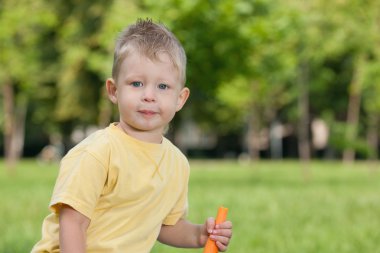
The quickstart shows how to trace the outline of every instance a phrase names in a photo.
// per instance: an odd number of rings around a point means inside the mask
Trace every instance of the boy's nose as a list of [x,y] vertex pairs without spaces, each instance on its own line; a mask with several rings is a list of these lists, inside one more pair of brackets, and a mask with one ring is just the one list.
[[142,99],[146,102],[154,102],[156,100],[156,96],[154,87],[150,86],[147,86],[144,90],[142,97]]

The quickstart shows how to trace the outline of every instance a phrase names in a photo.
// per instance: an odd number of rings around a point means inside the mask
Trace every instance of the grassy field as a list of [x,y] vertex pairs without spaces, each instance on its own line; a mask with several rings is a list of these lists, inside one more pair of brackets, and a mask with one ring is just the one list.
[[[228,252],[237,253],[338,253],[380,253],[380,168],[375,164],[358,163],[348,168],[337,162],[314,162],[309,165],[309,173],[305,176],[304,170],[300,164],[294,161],[262,162],[242,165],[232,161],[191,161],[192,169],[190,184],[190,209],[189,220],[200,224],[209,216],[214,216],[219,205],[229,207],[229,218],[234,223],[234,234]],[[42,219],[49,212],[47,207],[57,171],[57,165],[39,165],[34,161],[22,161],[14,174],[7,174],[4,165],[0,161],[0,194],[1,198],[0,213],[0,253],[22,253],[29,252],[33,244],[39,239]],[[202,252],[202,249],[174,249],[157,243],[152,253]]]

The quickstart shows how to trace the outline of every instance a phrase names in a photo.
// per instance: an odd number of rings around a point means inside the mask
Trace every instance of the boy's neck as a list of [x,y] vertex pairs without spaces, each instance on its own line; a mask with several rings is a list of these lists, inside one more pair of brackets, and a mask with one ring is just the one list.
[[163,134],[160,132],[154,133],[156,132],[151,132],[143,131],[136,129],[131,128],[124,125],[123,123],[119,122],[118,121],[117,125],[123,132],[132,137],[141,141],[151,143],[161,144],[163,139]]

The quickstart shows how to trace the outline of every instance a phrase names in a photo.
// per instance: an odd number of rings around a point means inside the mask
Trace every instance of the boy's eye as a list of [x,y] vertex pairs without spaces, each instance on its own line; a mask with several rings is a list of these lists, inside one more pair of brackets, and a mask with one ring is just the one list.
[[142,82],[136,81],[134,82],[133,83],[132,81],[131,86],[135,87],[139,87],[143,86]]
[[168,85],[166,84],[161,83],[161,84],[158,85],[158,88],[161,89],[168,89]]

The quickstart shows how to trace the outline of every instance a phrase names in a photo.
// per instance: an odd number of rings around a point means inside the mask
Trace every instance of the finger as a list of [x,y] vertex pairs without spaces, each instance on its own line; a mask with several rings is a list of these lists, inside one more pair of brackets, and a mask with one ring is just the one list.
[[230,229],[215,229],[214,231],[213,229],[212,235],[219,236],[228,237],[226,238],[231,238],[232,236],[232,230]]
[[218,248],[220,252],[225,252],[227,249],[227,245],[222,244],[222,243],[218,241],[217,240],[216,245]]
[[206,228],[208,233],[211,234],[213,231],[215,227],[215,219],[213,217],[209,217],[206,221]]
[[215,229],[232,229],[232,222],[230,221],[225,221],[225,222],[218,224],[215,226]]
[[211,236],[210,234],[210,239],[216,241],[214,242],[218,242],[226,246],[229,244],[230,238],[228,237],[217,235],[212,234]]

